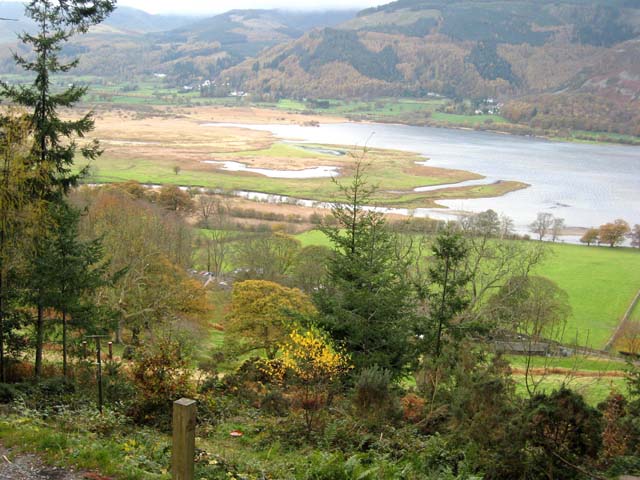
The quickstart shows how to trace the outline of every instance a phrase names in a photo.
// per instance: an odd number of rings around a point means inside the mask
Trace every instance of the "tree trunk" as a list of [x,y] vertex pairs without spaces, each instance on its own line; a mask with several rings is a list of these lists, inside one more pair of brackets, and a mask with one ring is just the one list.
[[36,338],[35,366],[35,375],[38,379],[42,374],[42,360],[43,354],[44,332],[43,307],[40,303],[37,308]]
[[132,337],[131,341],[133,345],[137,346],[141,345],[140,344],[139,338],[140,328],[136,326],[137,327],[132,327],[131,331],[132,333]]
[[63,336],[62,340],[63,358],[63,375],[66,379],[68,373],[67,368],[67,326],[66,311],[63,310],[62,315],[62,336]]
[[121,319],[119,319],[115,333],[115,343],[118,344],[122,344],[122,332],[123,328]]
[[[6,370],[5,365],[4,344],[4,316],[2,310],[2,303],[0,299],[0,383],[6,383]],[[1,299],[1,293],[0,296]]]
[[450,260],[446,259],[445,264],[445,272],[443,288],[442,296],[441,301],[437,334],[436,341],[436,348],[435,357],[439,359],[441,347],[441,340],[443,327],[444,315],[444,309],[446,298],[448,286],[449,266],[449,261]]
[[[5,317],[4,312],[5,304],[4,300],[6,292],[5,277],[4,273],[5,265],[5,213],[3,210],[2,222],[0,232],[0,382],[6,383],[5,341]],[[6,184],[8,180],[8,166],[5,160],[5,167],[4,171],[5,175],[5,179],[4,183]],[[5,186],[5,191],[9,188]]]
[[0,383],[6,383],[6,375],[5,354],[4,345],[5,331],[4,304],[4,276],[0,270]]

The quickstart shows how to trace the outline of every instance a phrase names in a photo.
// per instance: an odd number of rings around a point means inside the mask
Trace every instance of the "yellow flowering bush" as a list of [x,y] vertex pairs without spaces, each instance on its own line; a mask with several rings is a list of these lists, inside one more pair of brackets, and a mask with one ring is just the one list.
[[348,356],[336,350],[331,341],[327,336],[316,330],[308,330],[301,333],[295,329],[289,335],[287,343],[282,346],[282,354],[280,360],[292,378],[298,388],[300,406],[303,411],[308,433],[312,430],[316,413],[328,403],[330,385],[350,368]]
[[310,330],[303,333],[294,330],[289,335],[289,342],[283,345],[281,361],[286,366],[300,382],[311,385],[330,382],[344,373],[349,367],[348,359],[346,355],[336,350],[327,337],[318,331]]

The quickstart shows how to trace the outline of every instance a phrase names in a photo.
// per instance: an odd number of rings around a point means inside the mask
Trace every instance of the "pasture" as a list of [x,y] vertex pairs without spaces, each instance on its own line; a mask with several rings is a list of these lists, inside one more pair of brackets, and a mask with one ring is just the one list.
[[[626,248],[590,247],[575,245],[551,244],[549,257],[535,269],[534,274],[547,277],[555,282],[568,294],[572,312],[566,326],[563,341],[597,349],[604,347],[621,319],[640,286],[640,250]],[[327,238],[320,231],[314,230],[297,235],[303,246],[312,245],[321,245],[330,246]],[[640,308],[635,308],[632,318],[638,320]]]

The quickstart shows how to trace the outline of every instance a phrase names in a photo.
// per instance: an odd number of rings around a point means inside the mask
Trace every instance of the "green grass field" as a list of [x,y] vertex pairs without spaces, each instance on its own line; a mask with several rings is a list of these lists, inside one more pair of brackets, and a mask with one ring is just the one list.
[[[591,357],[578,354],[570,357],[532,357],[530,367],[535,368],[572,370],[584,372],[591,372],[595,374],[610,372],[619,372],[626,371],[627,365],[625,361],[601,357]],[[513,368],[520,369],[526,369],[527,357],[522,355],[505,355],[505,359],[509,361]]]
[[[559,375],[547,375],[543,377],[534,377],[534,381],[539,382],[536,392],[550,392],[559,388],[563,385],[583,395],[588,404],[595,406],[606,399],[613,390],[626,395],[627,389],[626,382],[623,377],[587,377]],[[524,376],[513,375],[516,382],[516,392],[523,397],[528,395]]]
[[565,341],[570,342],[577,337],[579,344],[591,345],[596,348],[603,347],[627,309],[640,286],[640,251],[636,249],[599,247],[590,247],[571,245],[552,245],[553,255],[535,273],[548,277],[568,293],[573,312],[566,329]]
[[[601,349],[606,343],[621,319],[640,286],[640,250],[624,248],[592,247],[555,244],[550,246],[552,254],[535,270],[535,274],[547,277],[557,283],[569,296],[572,313],[565,330],[564,343],[574,343],[577,339],[577,344]],[[321,232],[313,230],[296,236],[303,245],[330,245],[328,240]],[[636,307],[631,317],[640,321],[640,308]]]

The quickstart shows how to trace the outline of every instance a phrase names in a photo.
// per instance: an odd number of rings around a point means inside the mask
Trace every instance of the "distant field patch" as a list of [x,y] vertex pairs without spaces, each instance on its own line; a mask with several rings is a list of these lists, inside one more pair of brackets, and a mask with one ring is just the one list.
[[640,286],[640,251],[626,248],[588,247],[573,245],[553,245],[554,255],[538,268],[536,273],[543,275],[553,280],[569,294],[573,313],[566,330],[565,341],[569,342],[577,337],[580,344],[588,344],[602,349],[627,309]]

